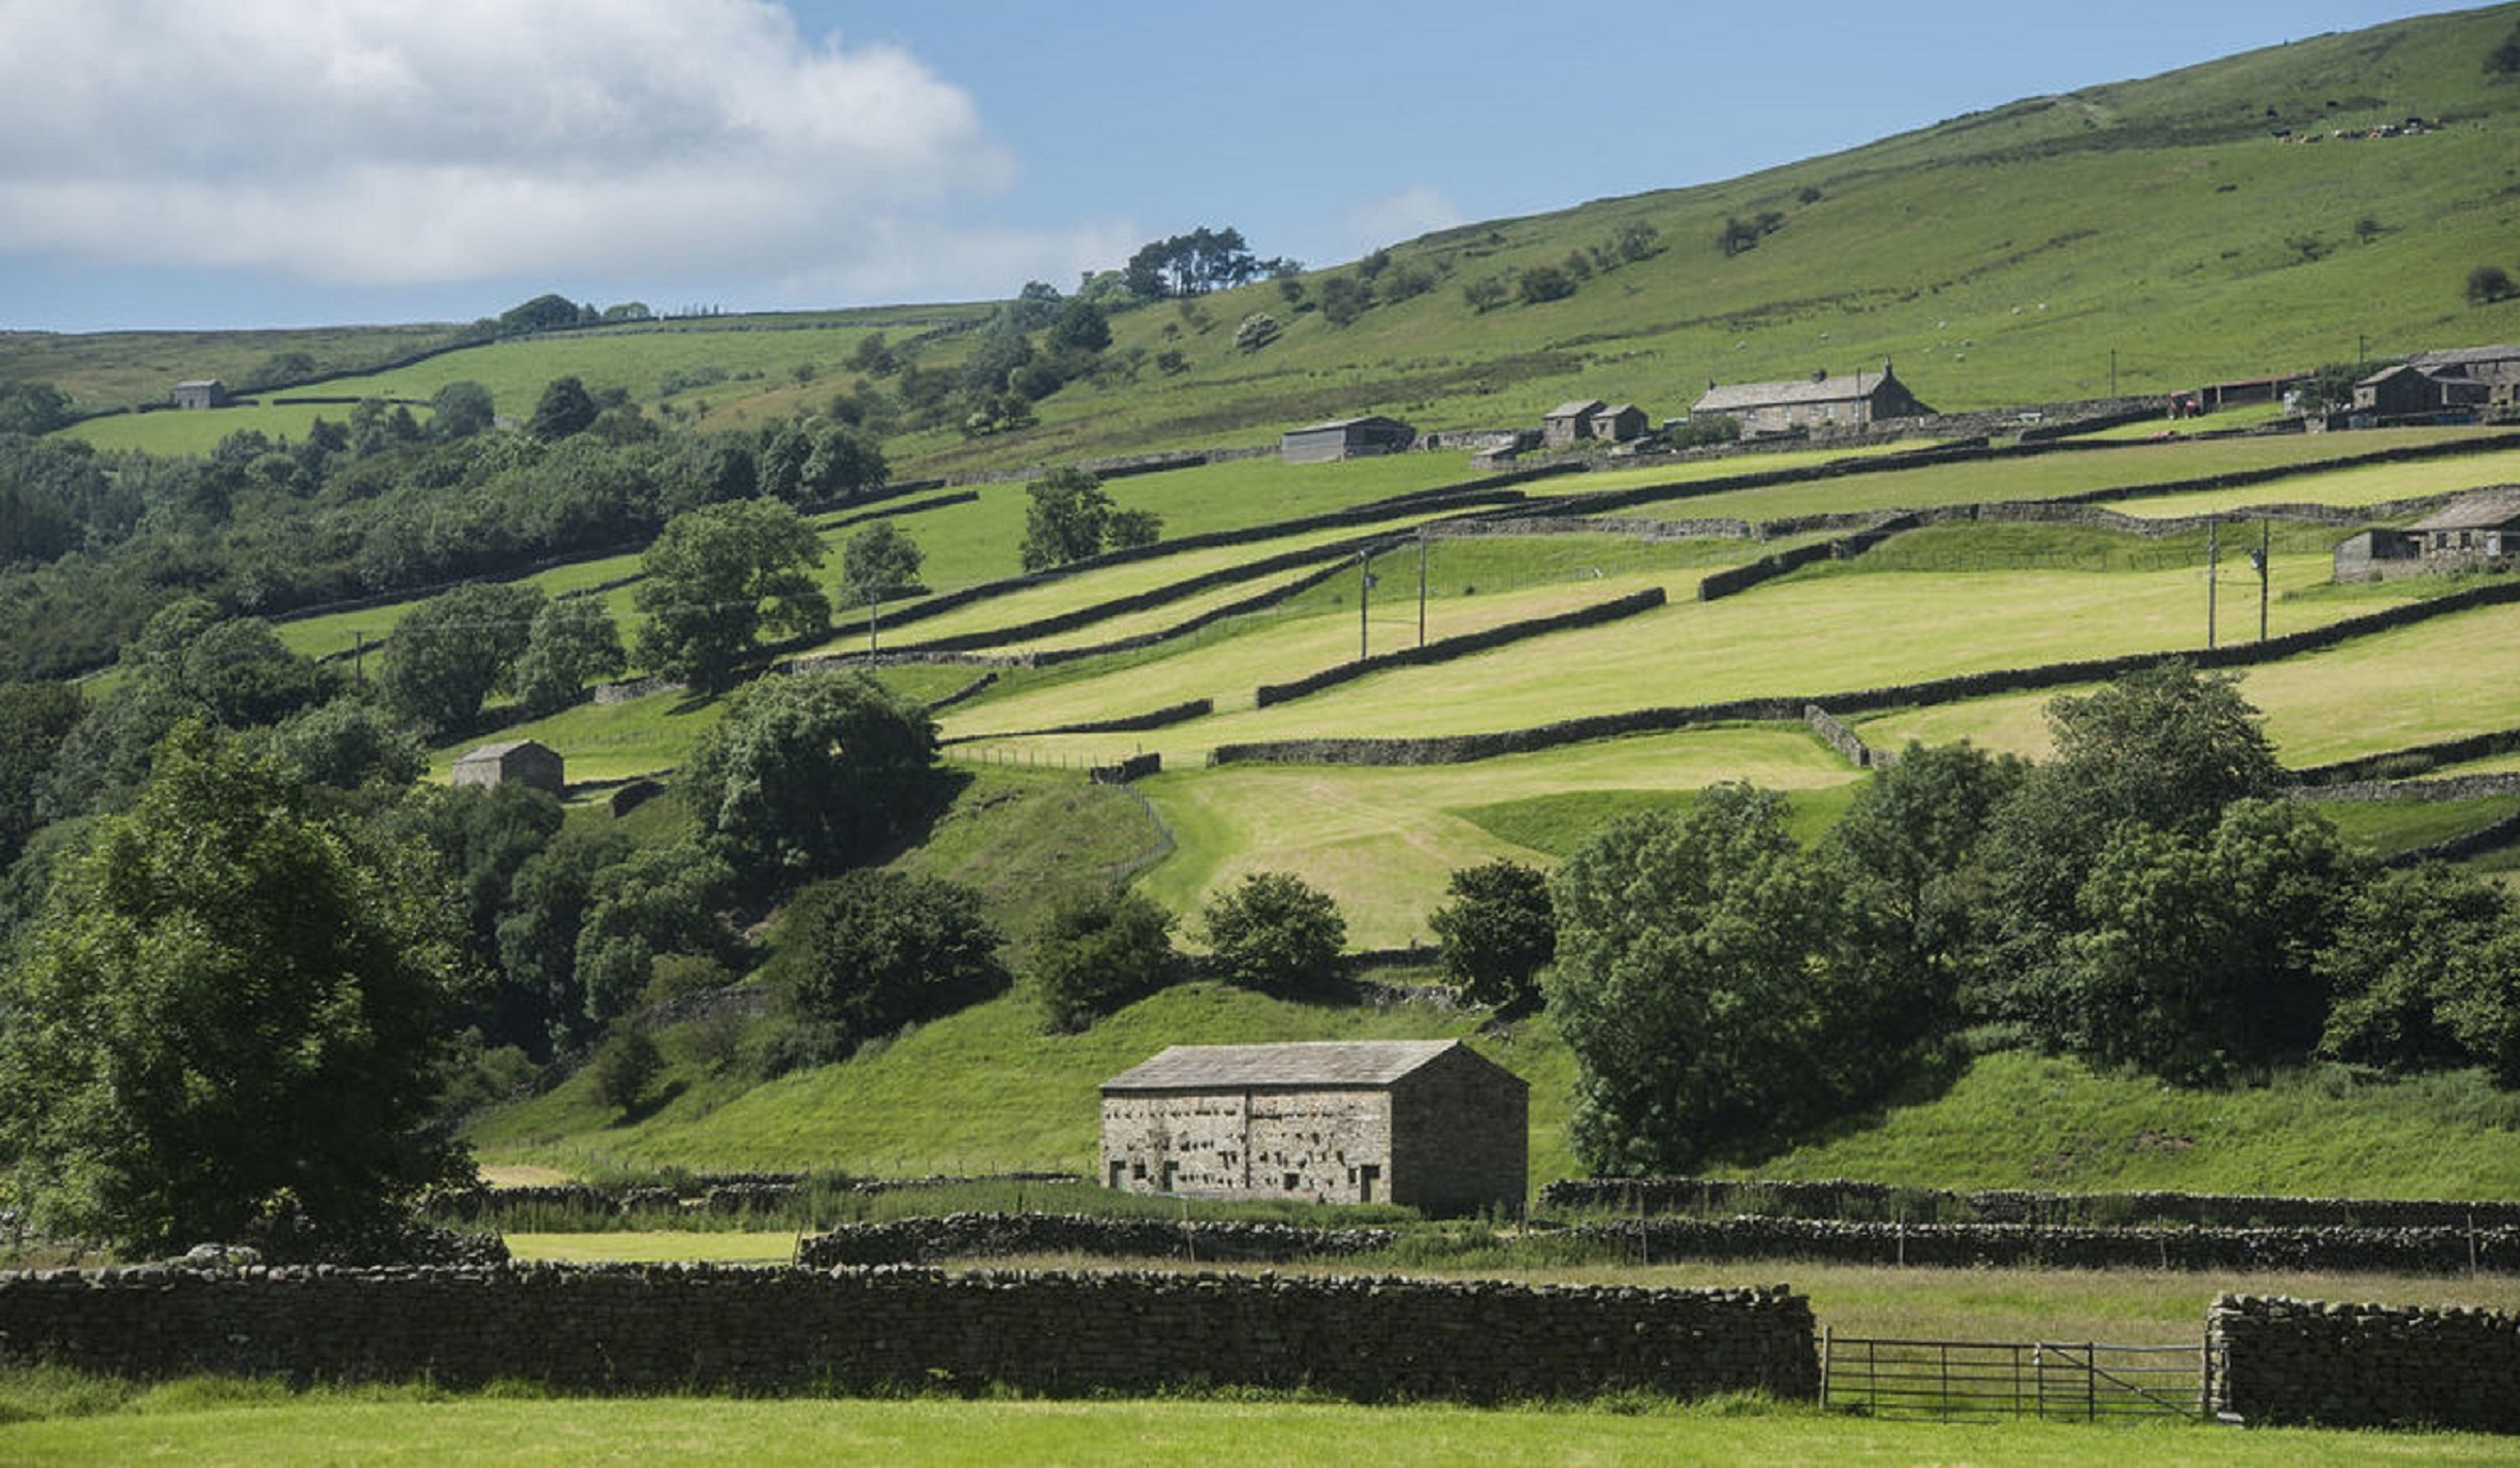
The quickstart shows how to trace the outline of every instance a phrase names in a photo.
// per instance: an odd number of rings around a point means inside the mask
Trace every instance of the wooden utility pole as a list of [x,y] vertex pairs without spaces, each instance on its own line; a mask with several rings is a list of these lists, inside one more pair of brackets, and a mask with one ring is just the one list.
[[1372,584],[1371,569],[1371,549],[1359,552],[1360,571],[1360,661],[1366,660],[1369,655],[1368,611],[1369,595]]
[[1418,538],[1418,643],[1420,647],[1424,647],[1426,636],[1428,538],[1421,528]]
[[2216,646],[2217,598],[2219,574],[2219,519],[2209,519],[2208,616],[2208,631],[2207,647],[2210,651]]

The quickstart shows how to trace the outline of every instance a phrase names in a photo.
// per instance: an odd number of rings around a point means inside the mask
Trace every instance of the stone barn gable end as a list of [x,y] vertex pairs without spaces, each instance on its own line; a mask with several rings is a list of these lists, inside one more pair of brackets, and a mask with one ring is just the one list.
[[1528,1086],[1518,1077],[1455,1040],[1173,1046],[1102,1086],[1103,1179],[1115,1189],[1213,1197],[1289,1197],[1332,1203],[1393,1203],[1440,1214],[1521,1206],[1528,1186]]
[[562,755],[537,741],[522,740],[484,744],[465,754],[454,765],[451,777],[453,784],[491,787],[510,782],[519,782],[555,795],[564,794],[564,761]]

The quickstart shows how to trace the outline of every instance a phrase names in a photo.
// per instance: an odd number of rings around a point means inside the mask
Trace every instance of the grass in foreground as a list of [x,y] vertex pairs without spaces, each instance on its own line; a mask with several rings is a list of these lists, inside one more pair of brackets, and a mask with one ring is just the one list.
[[326,1391],[299,1396],[263,1384],[179,1382],[68,1414],[0,1426],[0,1456],[23,1465],[177,1461],[199,1465],[391,1461],[398,1464],[584,1464],[588,1462],[805,1464],[878,1462],[890,1464],[1348,1464],[1364,1447],[1381,1465],[1514,1462],[1642,1464],[1774,1462],[2114,1465],[2135,1459],[2298,1468],[2381,1462],[2498,1463],[2520,1461],[2520,1446],[2473,1435],[2252,1432],[2172,1426],[2104,1428],[2045,1424],[1956,1427],[1877,1422],[1734,1398],[1683,1406],[1621,1397],[1606,1404],[1482,1409],[1448,1406],[1367,1407],[1266,1398],[1132,1401],[733,1401],[719,1399],[523,1400],[502,1395],[452,1396],[423,1388]]

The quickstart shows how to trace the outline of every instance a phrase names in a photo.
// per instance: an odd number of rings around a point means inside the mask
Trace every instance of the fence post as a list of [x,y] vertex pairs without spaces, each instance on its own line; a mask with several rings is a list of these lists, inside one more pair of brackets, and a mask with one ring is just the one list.
[[1830,1404],[1830,1374],[1833,1347],[1833,1325],[1823,1324],[1822,1334],[1820,1371],[1820,1404],[1824,1409]]

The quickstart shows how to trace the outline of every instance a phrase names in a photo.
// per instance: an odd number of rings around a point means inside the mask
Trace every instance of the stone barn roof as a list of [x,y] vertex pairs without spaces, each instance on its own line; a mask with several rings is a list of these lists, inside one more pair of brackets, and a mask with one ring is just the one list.
[[1308,1042],[1263,1045],[1175,1045],[1103,1083],[1102,1091],[1190,1090],[1252,1087],[1367,1088],[1390,1086],[1460,1045],[1459,1041],[1386,1041],[1382,1042]]

